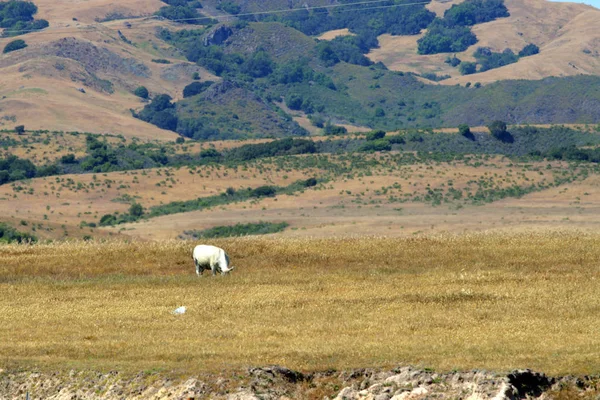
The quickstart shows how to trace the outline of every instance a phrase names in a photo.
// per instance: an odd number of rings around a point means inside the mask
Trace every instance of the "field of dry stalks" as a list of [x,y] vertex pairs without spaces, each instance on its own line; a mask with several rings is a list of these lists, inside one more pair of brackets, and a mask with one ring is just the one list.
[[[600,358],[600,290],[600,235],[567,233],[529,234],[524,233],[402,238],[293,239],[241,238],[214,241],[229,251],[235,271],[228,277],[195,277],[190,253],[194,243],[183,241],[149,242],[58,242],[50,244],[0,246],[0,364],[12,368],[36,366],[43,369],[85,368],[131,370],[166,370],[187,373],[233,369],[256,365],[278,364],[297,369],[381,367],[406,363],[442,370],[481,368],[496,370],[527,367],[553,374],[596,372]],[[177,316],[170,313],[179,306],[187,306],[187,313]]]

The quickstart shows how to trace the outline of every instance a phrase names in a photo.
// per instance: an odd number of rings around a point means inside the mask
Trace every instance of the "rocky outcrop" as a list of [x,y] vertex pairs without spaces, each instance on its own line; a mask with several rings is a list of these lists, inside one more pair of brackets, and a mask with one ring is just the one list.
[[572,377],[554,378],[529,370],[518,370],[505,374],[482,371],[439,373],[407,366],[387,371],[367,369],[302,373],[278,366],[251,368],[243,373],[206,374],[181,380],[176,380],[153,373],[143,373],[127,377],[117,372],[101,373],[90,371],[59,373],[3,372],[0,368],[0,400],[17,399],[46,399],[55,400],[70,399],[111,400],[122,399],[185,400],[206,398],[232,400],[281,400],[303,398],[346,400],[402,400],[439,399],[487,400],[550,399],[566,394],[575,398],[596,398],[600,393],[600,377]]
[[217,45],[221,45],[233,34],[233,30],[229,27],[224,25],[220,25],[208,32],[206,36],[204,37],[203,42],[204,46]]
[[335,400],[412,400],[430,398],[434,397],[438,398],[480,400],[512,400],[539,397],[551,387],[555,380],[545,375],[528,370],[522,370],[514,371],[507,375],[503,375],[483,371],[459,372],[444,374],[415,369],[411,367],[404,367],[393,371],[367,374],[360,382],[344,388],[335,398]]

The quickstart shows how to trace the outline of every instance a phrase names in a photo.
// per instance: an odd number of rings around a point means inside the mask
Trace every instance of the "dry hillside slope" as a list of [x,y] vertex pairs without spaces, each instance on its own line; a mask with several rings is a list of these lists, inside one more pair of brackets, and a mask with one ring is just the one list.
[[[516,53],[529,43],[534,43],[540,47],[540,54],[521,59],[518,63],[468,76],[461,76],[456,68],[452,68],[443,62],[449,54],[417,55],[417,41],[421,36],[407,37],[395,37],[383,34],[380,38],[381,47],[372,51],[368,56],[374,61],[382,61],[391,69],[420,73],[429,72],[452,75],[452,78],[439,82],[448,85],[463,84],[476,81],[483,83],[488,83],[506,79],[540,79],[550,76],[569,76],[581,74],[600,74],[600,10],[583,4],[552,2],[544,0],[504,0],[511,16],[475,26],[473,30],[479,41],[464,52],[456,54],[461,60],[474,61],[472,55],[477,47],[490,47],[493,51],[500,52],[508,47]],[[434,4],[430,8],[441,16],[450,3]]]
[[[154,35],[155,28],[166,23],[143,18],[165,4],[158,1],[127,0],[118,4],[100,1],[82,3],[72,2],[57,7],[52,1],[35,1],[39,11],[36,17],[48,19],[50,27],[42,32],[31,33],[20,37],[29,45],[26,49],[0,55],[0,72],[3,77],[0,87],[0,116],[3,124],[0,128],[10,128],[21,123],[28,129],[40,129],[120,134],[149,139],[173,140],[177,134],[163,130],[132,117],[129,109],[140,109],[144,103],[131,93],[139,85],[147,86],[151,94],[167,93],[174,98],[180,98],[182,89],[191,82],[193,73],[198,72],[203,80],[218,80],[211,73],[189,62]],[[129,20],[131,28],[125,27],[123,20],[94,22],[115,14],[135,17]],[[152,59],[168,59],[170,64],[154,63]],[[4,47],[11,39],[0,39],[0,49]]]

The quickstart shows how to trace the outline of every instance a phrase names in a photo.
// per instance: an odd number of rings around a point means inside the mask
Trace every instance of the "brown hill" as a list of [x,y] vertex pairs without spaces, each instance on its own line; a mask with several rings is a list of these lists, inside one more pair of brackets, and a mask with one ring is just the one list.
[[[475,26],[473,30],[479,41],[464,52],[456,54],[461,60],[474,61],[472,55],[477,47],[490,47],[493,51],[500,52],[508,47],[516,53],[529,43],[533,43],[539,46],[540,54],[521,59],[518,63],[468,76],[461,76],[456,68],[452,68],[443,62],[449,54],[417,55],[417,40],[422,36],[402,37],[393,37],[385,34],[380,37],[380,48],[372,51],[368,56],[374,61],[381,61],[394,70],[410,71],[418,73],[433,72],[439,75],[449,74],[453,77],[439,83],[448,85],[463,84],[473,82],[489,83],[506,79],[539,79],[550,76],[569,76],[581,74],[600,75],[600,10],[583,4],[552,2],[544,0],[506,0],[505,3],[510,13],[510,17]],[[430,8],[440,15],[455,2],[433,2]]]
[[[129,110],[143,107],[142,100],[131,93],[137,86],[146,86],[151,94],[167,93],[176,99],[181,97],[183,87],[193,81],[192,76],[197,71],[203,80],[219,80],[206,70],[186,61],[183,57],[155,36],[155,28],[169,24],[145,18],[165,4],[158,1],[127,0],[118,4],[95,0],[83,4],[73,2],[57,6],[54,1],[36,1],[39,11],[36,17],[48,19],[51,27],[45,31],[28,34],[22,37],[28,45],[26,49],[0,55],[0,72],[3,78],[0,88],[0,118],[4,128],[11,128],[15,125],[25,125],[27,129],[40,129],[122,134],[126,136],[151,139],[173,140],[177,134],[163,130],[132,117]],[[12,39],[2,38],[0,42],[1,49]],[[155,59],[167,59],[169,64],[152,62]],[[115,21],[95,22],[119,17]],[[133,19],[122,20],[130,15]]]

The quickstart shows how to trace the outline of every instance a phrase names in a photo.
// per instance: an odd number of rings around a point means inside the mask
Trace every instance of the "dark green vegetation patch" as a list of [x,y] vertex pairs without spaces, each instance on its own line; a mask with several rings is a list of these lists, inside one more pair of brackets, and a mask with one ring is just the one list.
[[27,45],[25,41],[21,39],[17,39],[6,44],[6,45],[3,50],[3,53],[7,53],[25,48],[27,47]]
[[21,243],[29,243],[38,241],[35,236],[28,233],[21,232],[10,226],[5,223],[0,223],[0,243],[10,243],[14,242]]
[[[212,27],[178,31],[160,30],[158,36],[182,51],[189,60],[224,78],[207,88],[198,83],[188,88],[185,99],[158,109],[151,105],[138,112],[137,116],[162,128],[175,131],[183,136],[198,140],[301,136],[308,134],[281,107],[282,102],[291,110],[305,113],[314,125],[331,134],[327,129],[334,125],[351,124],[389,131],[414,127],[425,128],[457,126],[463,123],[473,126],[486,125],[497,119],[511,123],[595,123],[600,120],[600,77],[582,76],[567,78],[548,78],[538,81],[503,81],[484,86],[476,84],[469,87],[428,85],[418,80],[414,74],[388,71],[382,63],[374,64],[363,56],[376,42],[376,38],[362,33],[327,41],[315,41],[283,23],[293,26],[293,17],[282,14],[275,22],[251,22],[239,21]],[[478,53],[478,63],[468,63],[449,56],[448,63],[459,67],[464,74],[476,73],[479,65],[482,70],[500,67],[535,52],[535,45],[528,45],[517,56],[511,52],[495,53],[482,48]],[[506,14],[502,1],[470,1],[462,18],[457,7],[447,18],[457,26],[469,29],[468,23],[490,20]],[[336,10],[328,10],[320,15],[318,10],[302,11],[308,22],[315,18],[336,19]],[[426,76],[437,81],[445,76]],[[413,10],[410,6],[397,9]],[[338,13],[345,16],[358,13]]]
[[205,238],[211,238],[234,237],[253,235],[261,235],[277,233],[282,231],[290,225],[285,222],[278,223],[264,222],[261,221],[257,223],[239,224],[232,225],[218,226],[203,230],[197,230],[185,231],[182,237],[185,238],[189,237],[194,239]]
[[7,2],[0,2],[0,28],[3,28],[2,36],[5,37],[16,36],[43,29],[49,26],[48,21],[42,19],[38,20],[34,20],[33,16],[38,10],[34,3],[26,1],[11,0]]

